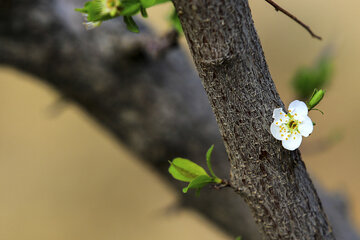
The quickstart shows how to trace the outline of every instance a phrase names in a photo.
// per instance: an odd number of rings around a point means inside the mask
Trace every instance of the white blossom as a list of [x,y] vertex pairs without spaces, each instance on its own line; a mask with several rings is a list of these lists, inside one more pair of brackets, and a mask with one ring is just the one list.
[[308,137],[312,133],[313,129],[313,124],[311,119],[307,116],[308,112],[308,107],[303,101],[296,100],[291,102],[288,109],[288,114],[284,113],[282,109],[278,108],[274,109],[273,114],[274,120],[270,127],[271,134],[278,140],[282,140],[282,146],[286,149],[290,150],[294,150],[298,148],[302,141],[302,137]]

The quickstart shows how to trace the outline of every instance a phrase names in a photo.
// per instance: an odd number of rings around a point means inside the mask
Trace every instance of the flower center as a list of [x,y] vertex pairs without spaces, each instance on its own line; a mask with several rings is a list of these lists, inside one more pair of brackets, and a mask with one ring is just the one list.
[[298,124],[296,120],[290,120],[288,124],[288,125],[290,129],[294,129],[295,130],[297,128]]

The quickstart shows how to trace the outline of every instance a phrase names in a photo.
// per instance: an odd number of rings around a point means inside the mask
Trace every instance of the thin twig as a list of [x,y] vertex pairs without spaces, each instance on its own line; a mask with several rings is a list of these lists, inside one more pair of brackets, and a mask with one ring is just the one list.
[[322,38],[314,33],[310,28],[310,27],[305,24],[293,15],[286,10],[281,7],[277,4],[271,0],[264,0],[274,7],[276,11],[279,11],[283,13],[292,19],[299,24],[309,32],[311,36],[320,40],[322,40]]
[[228,187],[233,188],[229,180],[225,179],[223,179],[221,183],[214,185],[212,186],[217,190],[218,190]]

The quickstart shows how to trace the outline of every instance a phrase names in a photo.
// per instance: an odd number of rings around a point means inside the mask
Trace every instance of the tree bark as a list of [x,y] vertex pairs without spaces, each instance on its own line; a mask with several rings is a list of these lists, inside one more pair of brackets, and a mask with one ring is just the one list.
[[307,173],[299,151],[289,151],[281,147],[281,143],[272,137],[269,130],[272,119],[273,109],[284,106],[280,99],[267,67],[259,39],[255,30],[247,0],[220,0],[216,1],[202,0],[173,0],[183,27],[193,58],[215,115],[229,157],[231,168],[231,184],[244,199],[251,209],[257,223],[266,239],[335,239],[332,230],[315,189]]
[[[118,139],[138,155],[150,166],[165,178],[179,194],[180,205],[194,209],[216,224],[224,231],[233,236],[241,235],[245,240],[259,240],[258,230],[246,205],[239,196],[228,189],[219,192],[212,189],[203,189],[199,198],[195,198],[194,194],[180,195],[180,190],[183,184],[170,178],[167,170],[168,164],[167,160],[180,156],[189,158],[203,165],[205,151],[210,145],[215,143],[213,158],[215,172],[221,177],[227,178],[229,170],[226,153],[221,140],[215,120],[200,82],[184,53],[179,48],[169,50],[161,57],[155,59],[148,55],[142,45],[142,41],[157,38],[142,26],[140,35],[129,33],[120,21],[115,21],[103,24],[100,28],[93,31],[85,31],[81,25],[81,16],[72,10],[82,5],[83,1],[65,0],[37,0],[24,2],[7,0],[0,2],[0,63],[15,67],[38,77],[44,82],[55,88],[68,101],[76,103]],[[321,196],[334,226],[334,231],[338,238],[344,240],[353,240],[358,239],[347,218],[346,206],[340,198],[324,194]]]

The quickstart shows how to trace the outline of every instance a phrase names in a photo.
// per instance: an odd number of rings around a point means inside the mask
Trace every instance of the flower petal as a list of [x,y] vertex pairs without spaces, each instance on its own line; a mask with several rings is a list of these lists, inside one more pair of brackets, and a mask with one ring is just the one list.
[[277,125],[276,125],[275,121],[271,124],[270,128],[271,134],[278,140],[283,140],[284,138],[285,137],[280,135],[283,134],[279,131],[281,130],[279,126]]
[[289,118],[284,111],[280,108],[275,108],[277,109],[274,109],[273,113],[274,123],[278,122],[277,123],[276,125],[281,126],[279,125],[286,124],[288,122]]
[[298,120],[302,120],[308,113],[308,109],[307,105],[303,102],[298,100],[294,100],[296,101],[291,102],[288,109],[290,114],[294,116],[294,118]]
[[312,133],[313,129],[313,123],[311,119],[307,116],[305,117],[304,117],[298,127],[298,129],[301,135],[305,137],[307,137]]
[[300,145],[302,141],[302,136],[299,134],[292,134],[291,136],[287,138],[282,141],[282,145],[285,149],[292,150],[290,151],[297,149]]
[[278,119],[283,116],[285,115],[285,114],[282,109],[283,108],[277,108],[275,109],[274,109],[272,118],[273,117],[274,119]]

